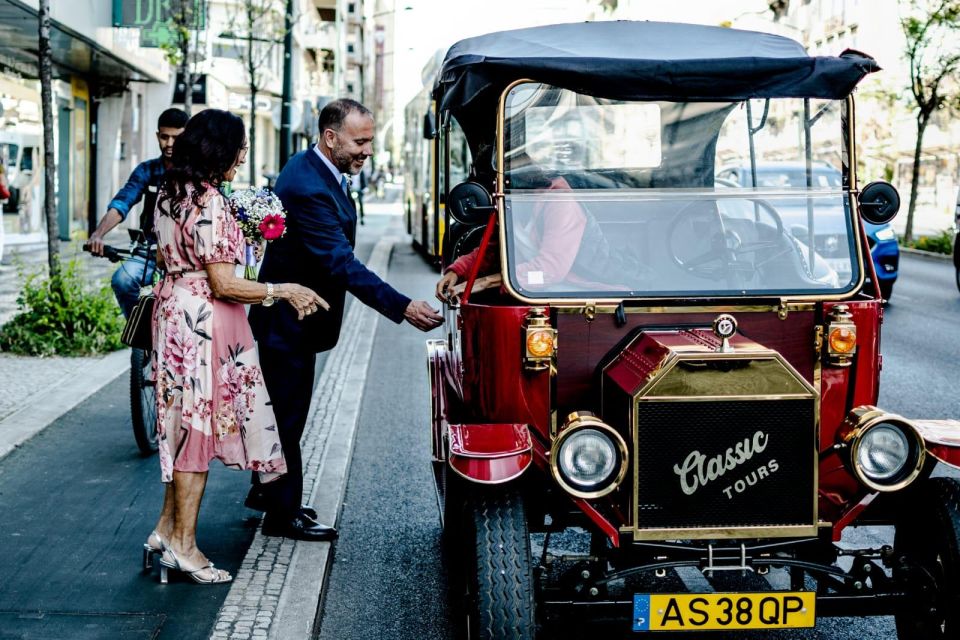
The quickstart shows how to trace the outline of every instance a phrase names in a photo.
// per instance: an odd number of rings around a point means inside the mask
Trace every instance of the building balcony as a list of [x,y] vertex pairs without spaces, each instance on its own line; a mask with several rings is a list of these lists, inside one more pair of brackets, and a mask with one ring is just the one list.
[[336,27],[331,23],[325,23],[324,25],[308,32],[301,33],[299,38],[301,46],[306,49],[321,50],[335,50],[337,41],[336,34]]

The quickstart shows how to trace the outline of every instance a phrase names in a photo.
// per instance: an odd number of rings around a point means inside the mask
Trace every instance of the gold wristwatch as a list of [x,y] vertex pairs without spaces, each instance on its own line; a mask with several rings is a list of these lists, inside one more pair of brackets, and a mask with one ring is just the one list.
[[265,298],[261,302],[261,306],[268,307],[274,304],[275,300],[274,295],[274,287],[273,283],[266,283],[266,294]]

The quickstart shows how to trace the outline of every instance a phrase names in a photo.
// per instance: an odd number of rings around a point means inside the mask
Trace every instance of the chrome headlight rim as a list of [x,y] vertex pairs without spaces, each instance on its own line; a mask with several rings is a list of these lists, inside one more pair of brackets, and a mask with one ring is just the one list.
[[[881,492],[894,492],[905,488],[915,481],[922,473],[926,460],[926,447],[922,437],[914,426],[907,420],[897,415],[872,408],[859,414],[856,410],[850,418],[856,418],[856,424],[845,438],[849,446],[849,459],[850,467],[857,480],[871,489]],[[883,427],[895,427],[903,434],[910,448],[907,458],[902,467],[889,478],[875,478],[868,475],[859,462],[860,452],[866,437],[871,431]]]
[[[627,474],[629,460],[627,446],[622,436],[612,427],[593,416],[588,414],[572,414],[567,427],[560,432],[553,442],[550,453],[550,469],[555,481],[568,493],[573,496],[586,499],[593,499],[603,497],[611,493],[621,485]],[[576,485],[565,476],[559,465],[560,453],[564,443],[572,436],[585,430],[593,430],[601,433],[610,439],[618,455],[618,467],[606,482],[597,488],[593,489],[587,489]]]

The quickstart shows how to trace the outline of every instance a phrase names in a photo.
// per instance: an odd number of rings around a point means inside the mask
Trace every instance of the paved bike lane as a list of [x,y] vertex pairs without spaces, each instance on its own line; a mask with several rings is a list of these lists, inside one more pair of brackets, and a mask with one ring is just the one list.
[[[111,381],[109,375],[88,390],[94,393],[17,447],[0,460],[0,638],[176,638],[180,640],[208,638],[230,586],[200,586],[183,580],[160,586],[156,573],[140,572],[142,544],[159,514],[163,491],[156,456],[140,457],[130,427],[128,375],[121,367]],[[219,567],[236,574],[260,522],[259,514],[242,507],[249,477],[213,463],[201,511],[198,544]],[[29,377],[29,389],[24,385],[24,402],[6,407],[8,428],[34,420],[58,402],[65,371],[81,379],[71,381],[83,396],[84,375],[108,359],[51,367],[39,359],[18,360],[0,356],[0,374],[5,386],[18,384],[21,375]],[[369,218],[356,253],[366,260],[380,231],[391,222]],[[123,355],[107,356],[122,367]],[[318,357],[318,372],[325,364],[326,356]]]

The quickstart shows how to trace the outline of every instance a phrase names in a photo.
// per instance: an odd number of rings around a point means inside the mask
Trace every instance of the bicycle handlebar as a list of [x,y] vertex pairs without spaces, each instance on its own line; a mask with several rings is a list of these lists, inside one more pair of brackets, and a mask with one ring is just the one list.
[[[110,262],[115,263],[132,256],[139,256],[149,261],[154,259],[152,252],[148,248],[144,247],[138,246],[133,249],[123,249],[108,245],[103,245],[103,253],[101,257],[108,259]],[[90,246],[85,244],[82,250],[90,252]]]
[[[103,245],[103,253],[101,257],[105,258],[114,263],[118,262],[133,254],[130,250],[121,249],[108,245]],[[84,251],[90,252],[91,250],[89,245],[84,245],[83,248]]]

